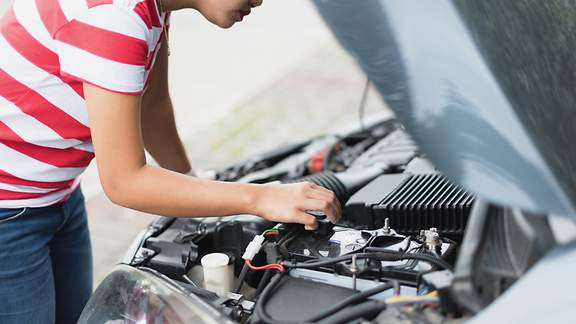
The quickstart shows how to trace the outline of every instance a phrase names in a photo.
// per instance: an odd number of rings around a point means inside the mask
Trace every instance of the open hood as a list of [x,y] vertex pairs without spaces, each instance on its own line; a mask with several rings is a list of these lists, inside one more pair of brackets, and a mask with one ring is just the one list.
[[576,55],[576,8],[570,1],[498,0],[439,0],[433,1],[411,0],[314,0],[318,10],[341,43],[358,61],[387,103],[424,151],[440,170],[455,181],[486,199],[502,205],[520,207],[528,210],[576,217],[576,87]]

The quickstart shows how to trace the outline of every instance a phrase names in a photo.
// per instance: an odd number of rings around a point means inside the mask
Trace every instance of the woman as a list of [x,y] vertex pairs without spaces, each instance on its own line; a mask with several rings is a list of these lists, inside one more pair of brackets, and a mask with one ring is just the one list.
[[[305,211],[324,211],[333,222],[339,217],[340,208],[332,192],[311,184],[275,185],[257,185],[215,182],[188,176],[192,171],[176,130],[167,84],[168,41],[166,24],[170,11],[186,8],[197,9],[208,21],[228,29],[260,4],[261,0],[17,0],[0,22],[0,323],[74,323],[91,293],[91,252],[84,205],[78,177],[96,155],[101,183],[107,196],[116,204],[150,213],[175,217],[218,216],[249,213],[272,221],[300,223],[311,229],[316,227],[316,219]],[[147,166],[144,153],[145,148],[162,167]]]

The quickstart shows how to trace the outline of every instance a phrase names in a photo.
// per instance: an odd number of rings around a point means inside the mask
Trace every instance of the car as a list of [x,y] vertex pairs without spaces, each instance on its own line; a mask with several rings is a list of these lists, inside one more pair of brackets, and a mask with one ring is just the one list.
[[571,278],[576,262],[576,152],[571,139],[576,138],[574,30],[575,7],[568,1],[445,0],[431,1],[403,0],[315,0],[317,9],[342,45],[352,54],[397,117],[375,115],[369,122],[258,155],[218,171],[217,180],[251,183],[310,182],[331,189],[344,207],[342,220],[334,226],[320,213],[309,211],[320,220],[318,230],[308,232],[300,225],[271,223],[251,214],[217,218],[158,218],[137,238],[121,264],[99,285],[83,312],[79,323],[463,323],[512,323],[571,322],[576,299]]

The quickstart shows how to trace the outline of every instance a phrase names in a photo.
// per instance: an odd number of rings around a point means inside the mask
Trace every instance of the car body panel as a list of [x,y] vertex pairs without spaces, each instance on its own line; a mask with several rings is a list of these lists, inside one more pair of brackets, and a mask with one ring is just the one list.
[[[574,320],[574,312],[573,308],[576,303],[576,296],[569,287],[574,268],[576,264],[576,244],[572,243],[564,246],[559,246],[538,263],[518,282],[493,303],[471,320],[470,324],[487,323],[513,323],[536,324],[548,322],[553,323],[568,323]],[[538,296],[546,296],[544,301],[535,302]]]
[[[555,31],[568,40],[574,38],[573,22],[561,16],[566,3],[559,1],[518,1],[496,0],[485,1],[459,0],[455,1],[381,0],[315,0],[318,10],[341,43],[358,61],[385,100],[422,149],[442,172],[466,188],[495,203],[536,211],[576,217],[576,149],[571,144],[571,139],[576,138],[575,93],[576,89],[567,89],[575,78],[570,62],[576,59],[554,56],[555,52],[566,53],[574,48],[565,42],[547,40],[538,34],[542,23],[549,36]],[[521,37],[520,29],[530,35]],[[553,47],[546,50],[538,50],[547,46]]]

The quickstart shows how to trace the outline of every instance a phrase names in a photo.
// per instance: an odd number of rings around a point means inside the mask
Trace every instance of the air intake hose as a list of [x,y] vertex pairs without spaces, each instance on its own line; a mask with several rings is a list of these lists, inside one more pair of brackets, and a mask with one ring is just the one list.
[[293,180],[285,181],[282,183],[289,183],[310,182],[316,184],[333,191],[343,207],[351,195],[380,175],[384,171],[379,167],[365,169],[348,171],[339,173],[335,173],[327,171],[319,173]]
[[321,172],[308,176],[293,180],[285,181],[282,183],[289,183],[310,182],[328,189],[334,192],[334,193],[342,205],[345,203],[349,197],[349,193],[346,187],[338,178],[334,173],[330,172]]

